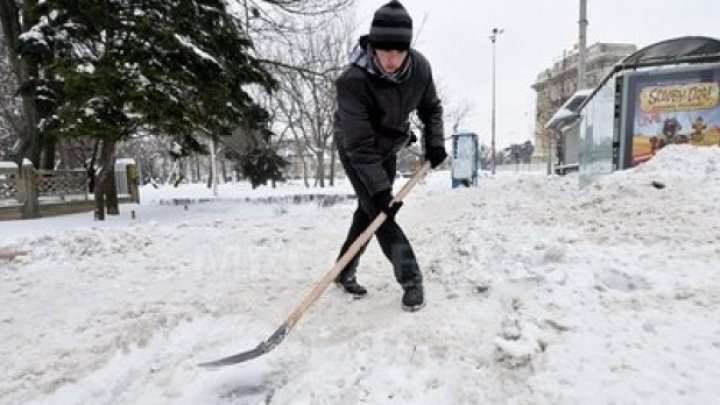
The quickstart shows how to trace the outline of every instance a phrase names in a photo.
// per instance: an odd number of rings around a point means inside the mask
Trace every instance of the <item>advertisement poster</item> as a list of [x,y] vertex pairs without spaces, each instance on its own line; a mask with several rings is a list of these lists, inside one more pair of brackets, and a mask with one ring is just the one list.
[[647,160],[668,144],[689,144],[699,146],[720,145],[720,69],[711,69],[689,72],[680,72],[676,74],[665,72],[660,75],[639,77],[634,84],[634,94],[632,130],[632,142],[631,167]]

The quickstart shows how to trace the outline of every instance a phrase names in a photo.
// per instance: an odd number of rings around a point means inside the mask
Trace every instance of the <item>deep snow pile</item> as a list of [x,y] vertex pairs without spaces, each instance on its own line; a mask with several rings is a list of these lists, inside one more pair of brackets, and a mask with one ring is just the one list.
[[[215,216],[172,223],[147,222],[108,229],[77,229],[18,237],[2,234],[0,245],[29,249],[31,254],[0,266],[0,355],[4,368],[0,394],[1,403],[101,404],[106,403],[150,404],[427,403],[598,403],[714,403],[720,395],[720,216],[720,149],[671,146],[640,168],[614,174],[579,192],[576,177],[550,178],[541,175],[505,174],[483,178],[478,188],[449,190],[447,173],[437,173],[411,194],[398,219],[413,242],[425,274],[428,306],[413,315],[400,311],[400,289],[375,242],[362,259],[359,278],[371,291],[366,299],[354,300],[332,287],[275,351],[252,362],[216,371],[197,369],[195,363],[251,348],[266,338],[330,267],[351,219],[352,202],[325,208],[310,205],[283,207],[212,206]],[[184,213],[182,207],[162,207],[178,214]]]

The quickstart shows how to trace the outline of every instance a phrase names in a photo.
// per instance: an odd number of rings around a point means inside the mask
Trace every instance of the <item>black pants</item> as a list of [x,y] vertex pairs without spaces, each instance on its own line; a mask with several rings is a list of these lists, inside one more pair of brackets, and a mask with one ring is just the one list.
[[[398,224],[394,221],[387,220],[376,232],[376,236],[384,254],[393,265],[396,280],[404,287],[422,284],[422,276],[414,253],[409,241]],[[340,160],[357,196],[358,206],[353,216],[353,220],[346,239],[341,249],[339,257],[343,255],[354,241],[370,224],[377,214],[371,196],[359,177],[358,173],[351,165],[347,156],[343,151],[339,150]],[[367,243],[343,270],[338,277],[338,281],[354,279],[360,257],[367,247]],[[387,174],[391,184],[394,182],[396,167],[396,156],[392,155],[383,162],[383,167]]]

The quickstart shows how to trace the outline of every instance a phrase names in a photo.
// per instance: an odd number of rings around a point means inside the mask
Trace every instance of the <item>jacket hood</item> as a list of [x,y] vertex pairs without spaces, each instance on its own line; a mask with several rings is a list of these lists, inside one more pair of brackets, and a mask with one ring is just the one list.
[[365,71],[372,76],[393,83],[401,83],[407,80],[410,76],[412,72],[412,52],[409,51],[402,65],[398,71],[392,74],[384,72],[375,58],[374,50],[368,39],[368,36],[362,36],[354,47],[350,55],[350,63]]

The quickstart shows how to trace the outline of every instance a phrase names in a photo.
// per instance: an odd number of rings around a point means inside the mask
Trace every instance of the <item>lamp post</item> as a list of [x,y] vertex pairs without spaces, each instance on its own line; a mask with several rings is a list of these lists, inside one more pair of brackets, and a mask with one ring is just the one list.
[[587,27],[588,23],[587,16],[587,0],[580,0],[579,36],[578,47],[578,58],[577,71],[578,75],[577,84],[577,90],[583,90],[586,86],[586,70],[587,48],[586,44],[587,40]]
[[505,31],[497,28],[493,28],[490,38],[492,43],[492,110],[491,133],[491,142],[492,164],[492,174],[496,174],[496,115],[496,83],[495,85],[496,79],[496,48],[495,44],[498,36]]

